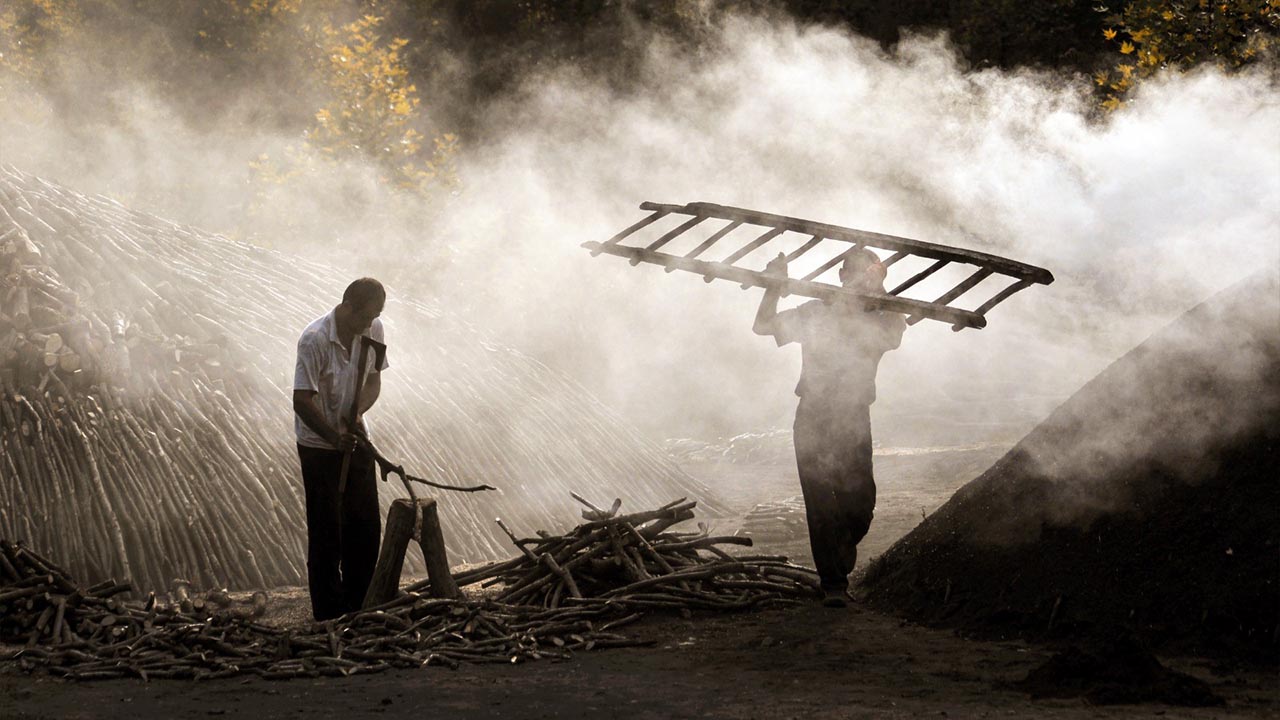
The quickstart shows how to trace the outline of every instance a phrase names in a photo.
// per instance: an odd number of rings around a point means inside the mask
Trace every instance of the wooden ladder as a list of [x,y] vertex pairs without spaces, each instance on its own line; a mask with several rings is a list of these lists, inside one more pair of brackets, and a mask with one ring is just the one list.
[[[1054,277],[1048,270],[986,253],[785,216],[702,202],[679,205],[644,202],[639,207],[650,214],[606,241],[582,243],[594,255],[607,254],[628,258],[633,266],[643,262],[661,265],[668,271],[683,270],[701,275],[707,283],[720,278],[739,283],[743,288],[779,286],[785,295],[793,294],[830,301],[843,296],[857,297],[867,309],[900,312],[909,316],[908,323],[930,319],[950,324],[954,330],[986,327],[986,313],[1012,295],[1034,284],[1052,284]],[[934,261],[895,284],[886,293],[861,293],[818,279],[860,248],[886,251],[881,261],[887,270],[907,257],[916,256]],[[837,252],[802,277],[784,277],[739,265],[743,259],[788,232],[811,236],[786,256],[788,264],[820,247],[836,246]],[[932,300],[915,299],[902,295],[953,263],[974,268],[963,280]],[[723,225],[683,255],[662,251],[663,247],[705,221],[724,221]],[[952,303],[994,275],[1011,280],[973,311],[954,307]],[[744,226],[756,228],[750,240],[719,260],[703,259],[710,249]],[[622,242],[669,216],[684,217],[682,222],[643,245],[626,245]]]

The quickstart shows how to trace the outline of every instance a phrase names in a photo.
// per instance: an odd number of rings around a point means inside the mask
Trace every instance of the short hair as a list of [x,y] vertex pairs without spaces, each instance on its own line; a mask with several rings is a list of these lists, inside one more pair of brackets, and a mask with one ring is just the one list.
[[352,282],[344,291],[342,302],[351,307],[364,307],[368,304],[375,301],[385,301],[386,295],[384,286],[376,279],[369,277],[362,277]]
[[847,252],[844,263],[852,268],[863,269],[878,265],[880,265],[883,272],[883,266],[878,255],[869,249],[864,247],[858,247]]

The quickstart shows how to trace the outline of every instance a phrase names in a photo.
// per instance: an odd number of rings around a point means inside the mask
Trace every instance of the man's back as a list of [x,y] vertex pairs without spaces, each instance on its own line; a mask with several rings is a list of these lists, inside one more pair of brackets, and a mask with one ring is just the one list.
[[875,399],[875,377],[879,362],[884,353],[899,346],[906,326],[904,318],[899,314],[864,310],[855,303],[836,302],[829,304],[815,300],[778,314],[775,338],[779,346],[798,341],[802,349],[802,371],[796,394],[803,398],[821,399],[840,404],[871,404]]

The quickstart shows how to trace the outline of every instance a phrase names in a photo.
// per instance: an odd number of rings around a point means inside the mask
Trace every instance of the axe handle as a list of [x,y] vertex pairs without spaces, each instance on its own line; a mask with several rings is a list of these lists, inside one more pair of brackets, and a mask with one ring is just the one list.
[[351,459],[353,452],[349,450],[344,453],[340,474],[339,483],[339,500],[344,496],[349,472]]
[[[349,432],[354,429],[358,415],[367,364],[367,349],[364,343],[364,335],[357,335],[354,340],[359,355],[355,388],[347,426]],[[353,450],[347,450],[344,454],[342,467],[339,478],[339,501],[344,496],[347,483]]]

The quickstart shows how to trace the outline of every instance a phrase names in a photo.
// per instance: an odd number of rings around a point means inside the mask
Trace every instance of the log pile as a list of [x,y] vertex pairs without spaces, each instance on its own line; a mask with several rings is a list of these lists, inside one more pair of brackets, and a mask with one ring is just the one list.
[[740,533],[767,544],[787,543],[807,539],[806,507],[802,496],[793,496],[782,500],[756,504],[745,516]]
[[[733,556],[718,545],[752,546],[752,538],[737,536],[713,536],[703,523],[697,532],[671,532],[670,527],[692,518],[696,501],[678,500],[651,511],[619,515],[620,499],[606,511],[573,494],[589,508],[582,513],[588,522],[561,536],[542,532],[532,538],[517,538],[500,518],[497,523],[522,554],[511,560],[482,567],[454,578],[460,586],[481,582],[486,586],[501,584],[498,602],[522,605],[531,604],[552,609],[564,606],[622,606],[630,609],[653,608],[744,610],[782,598],[800,597],[821,590],[815,571],[789,563],[784,556],[758,555]],[[409,590],[426,590],[430,581],[423,581]]]
[[[127,577],[138,588],[163,588],[179,574],[202,586],[250,589],[302,583],[305,527],[289,396],[296,338],[303,327],[333,306],[350,278],[343,272],[130,210],[107,198],[85,195],[0,165],[0,537],[18,537],[65,560],[70,572],[89,581]],[[494,514],[535,524],[555,517],[548,498],[585,484],[654,504],[676,494],[693,494],[714,507],[707,492],[571,380],[514,350],[492,343],[471,327],[431,306],[399,296],[392,286],[386,311],[392,368],[369,422],[379,449],[417,475],[453,485],[492,484],[504,492],[486,497],[451,496],[440,510],[452,559],[473,563],[502,557],[506,540],[488,521]],[[384,507],[404,491],[389,483],[380,487]],[[415,547],[406,560],[409,571],[422,572],[422,558]]]
[[651,644],[616,631],[642,618],[646,612],[741,611],[811,596],[818,583],[816,574],[778,557],[730,556],[718,544],[750,545],[749,539],[712,537],[704,527],[695,533],[677,533],[670,526],[692,517],[693,502],[678,501],[649,512],[617,516],[618,503],[609,511],[591,509],[588,522],[563,535],[514,540],[522,555],[456,576],[459,585],[503,583],[496,596],[485,599],[432,599],[416,585],[388,603],[330,621],[293,628],[268,626],[259,621],[256,607],[247,611],[208,601],[197,608],[180,584],[170,598],[125,603],[116,599],[128,586],[108,582],[88,588],[77,587],[64,570],[27,548],[0,540],[0,641],[25,646],[3,656],[27,671],[42,670],[77,681],[126,677],[205,679],[251,674],[270,679],[349,675],[389,669],[442,665],[455,668],[464,663],[514,663],[545,658],[569,658],[576,651]]

